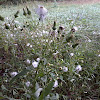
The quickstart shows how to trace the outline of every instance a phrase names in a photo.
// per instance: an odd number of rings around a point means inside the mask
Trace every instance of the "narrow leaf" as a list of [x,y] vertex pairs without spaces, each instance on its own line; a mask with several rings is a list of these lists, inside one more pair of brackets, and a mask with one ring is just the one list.
[[53,87],[54,83],[54,81],[50,81],[50,82],[45,89],[44,89],[39,98],[39,100],[44,100],[45,97],[49,94]]
[[0,96],[0,99],[4,99],[5,98]]
[[20,77],[26,74],[28,74],[26,73],[30,70],[27,69],[25,69],[22,71],[14,77],[11,79],[10,83],[11,83]]

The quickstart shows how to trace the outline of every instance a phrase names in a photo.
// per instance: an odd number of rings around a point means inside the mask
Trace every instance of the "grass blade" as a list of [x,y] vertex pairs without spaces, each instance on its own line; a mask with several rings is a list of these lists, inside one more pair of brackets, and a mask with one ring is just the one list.
[[47,86],[43,91],[39,98],[39,100],[43,100],[50,92],[54,84],[54,81],[50,81],[50,82]]

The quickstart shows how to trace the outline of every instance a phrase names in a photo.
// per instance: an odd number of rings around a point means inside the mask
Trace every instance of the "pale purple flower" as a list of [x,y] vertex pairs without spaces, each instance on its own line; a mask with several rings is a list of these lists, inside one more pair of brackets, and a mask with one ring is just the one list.
[[42,6],[38,5],[38,9],[37,7],[36,12],[39,16],[39,20],[42,21],[44,20],[46,16],[48,11],[47,10],[44,6]]
[[17,75],[19,73],[15,72],[11,72],[10,75],[13,77]]
[[40,60],[40,58],[35,59],[37,60],[38,63]]
[[35,62],[32,62],[33,67],[36,68],[38,67],[38,62],[34,61]]
[[10,20],[7,16],[5,19],[5,20],[9,21]]
[[9,26],[10,28],[10,24],[6,24]]
[[27,64],[30,64],[31,62],[28,58],[26,61]]
[[64,66],[62,68],[63,72],[67,72],[68,70],[68,68]]
[[82,69],[81,65],[77,65],[76,68],[77,73],[78,72],[83,70]]
[[58,82],[59,81],[55,80],[53,88],[54,86],[54,88],[58,87]]
[[70,53],[71,58],[73,55],[74,57],[74,53]]
[[11,34],[9,35],[12,37],[15,35]]
[[88,38],[88,42],[91,42],[90,38],[89,40]]
[[24,84],[28,87],[30,86],[30,82],[28,81]]

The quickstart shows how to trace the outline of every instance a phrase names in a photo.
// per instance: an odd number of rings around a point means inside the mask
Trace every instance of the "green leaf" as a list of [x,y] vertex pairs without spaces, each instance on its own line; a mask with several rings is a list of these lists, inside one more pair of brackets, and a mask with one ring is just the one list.
[[0,99],[4,99],[5,98],[0,96]]
[[31,70],[25,69],[22,71],[14,77],[11,79],[10,83],[11,83],[20,77],[26,74],[27,74],[28,70],[29,71]]
[[8,51],[8,44],[4,45],[4,48],[7,53]]
[[1,85],[1,89],[3,90],[7,90],[7,88],[3,85]]
[[43,91],[39,98],[39,100],[43,100],[50,92],[53,87],[54,83],[54,81],[50,81],[50,82],[47,86]]
[[45,75],[43,74],[45,73],[41,72],[36,76],[39,77],[43,77]]

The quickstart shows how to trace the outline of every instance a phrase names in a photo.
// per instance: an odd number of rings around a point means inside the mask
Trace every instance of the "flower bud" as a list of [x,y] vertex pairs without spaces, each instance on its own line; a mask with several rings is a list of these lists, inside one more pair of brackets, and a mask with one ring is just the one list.
[[54,21],[54,23],[52,29],[55,30],[56,30],[56,21]]
[[23,9],[23,15],[26,16],[27,14],[24,8]]
[[0,20],[3,21],[4,21],[4,16],[3,18],[0,14]]
[[80,44],[78,43],[74,44],[71,46],[74,48]]
[[18,17],[19,11],[17,11],[14,16],[16,19]]
[[66,39],[67,42],[69,42],[73,39],[74,35],[72,34],[70,34],[72,35],[67,38]]
[[26,7],[28,16],[29,15],[31,15],[31,12],[27,6]]

